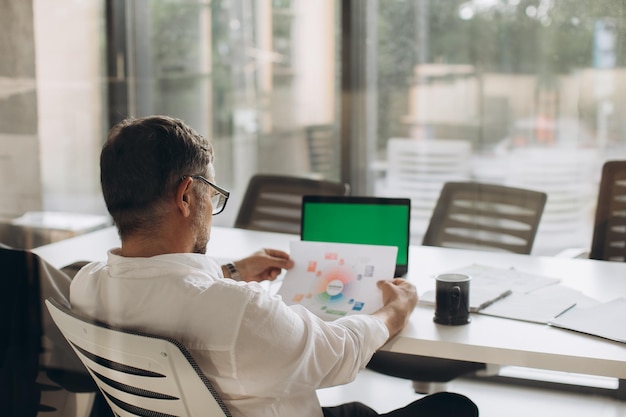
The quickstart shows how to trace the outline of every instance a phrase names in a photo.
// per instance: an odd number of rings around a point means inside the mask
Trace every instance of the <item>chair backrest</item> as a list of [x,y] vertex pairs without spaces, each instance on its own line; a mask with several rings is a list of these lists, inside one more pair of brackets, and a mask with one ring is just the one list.
[[335,133],[333,125],[310,125],[305,127],[305,136],[307,144],[309,158],[310,170],[313,173],[319,174],[326,178],[334,178],[339,172],[338,146],[339,142],[335,140]]
[[302,196],[307,195],[335,195],[340,196],[349,194],[349,185],[338,182],[299,177],[275,175],[267,175],[259,174],[251,177],[235,222],[235,227],[244,229],[300,234],[300,227]]
[[603,166],[598,196],[590,257],[592,259],[612,261],[626,261],[626,161],[607,161]]
[[45,303],[54,321],[84,364],[102,392],[113,412],[118,416],[174,415],[181,416],[231,416],[219,396],[186,349],[178,342],[169,338],[131,331],[106,325],[80,316],[52,298],[48,298]]
[[4,248],[0,250],[0,264],[2,268],[2,296],[0,304],[0,313],[2,318],[0,344],[0,415],[37,416],[40,398],[40,387],[36,382],[40,366],[40,356],[42,349],[42,332],[39,269],[35,256],[30,252]]
[[544,253],[552,253],[568,246],[588,246],[590,228],[587,227],[589,218],[593,217],[593,208],[596,198],[600,158],[598,148],[534,148],[518,148],[510,153],[507,167],[503,173],[504,185],[546,192],[548,198],[542,217],[542,222],[538,231],[535,248]]
[[418,239],[423,236],[444,183],[454,181],[469,181],[471,168],[470,161],[472,147],[470,140],[436,139],[426,139],[422,140],[403,138],[390,138],[387,143],[387,168],[385,184],[385,188],[381,195],[392,197],[402,197],[411,199],[411,211],[412,235],[413,239]]
[[[53,297],[64,301],[69,292],[71,280],[65,273],[55,268],[30,250],[16,249],[0,244],[0,263],[4,277],[0,313],[2,320],[0,327],[0,406],[0,415],[10,415],[35,416],[38,411],[56,411],[55,404],[39,394],[51,387],[55,390],[64,390],[70,393],[94,393],[98,390],[88,373],[54,323],[43,303],[46,298]],[[47,378],[44,385],[39,377],[44,372]]]
[[444,185],[430,221],[428,228],[423,240],[423,245],[503,251],[526,254],[530,253],[547,198],[546,193],[499,185],[470,182],[449,182]]

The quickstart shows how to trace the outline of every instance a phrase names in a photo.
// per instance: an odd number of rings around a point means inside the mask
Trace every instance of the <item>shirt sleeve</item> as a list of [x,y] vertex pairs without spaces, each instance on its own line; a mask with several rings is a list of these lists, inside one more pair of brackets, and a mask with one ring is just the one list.
[[[386,327],[380,319],[367,315],[354,315],[341,318],[333,322],[326,322],[300,305],[288,306],[278,297],[269,297],[265,294],[251,299],[242,318],[241,326],[234,351],[239,381],[248,381],[263,380],[263,391],[265,395],[283,396],[330,386],[339,385],[352,381],[360,370],[367,364],[373,354],[387,339],[389,335]],[[250,387],[242,387],[250,395],[254,395],[255,387],[252,383]]]

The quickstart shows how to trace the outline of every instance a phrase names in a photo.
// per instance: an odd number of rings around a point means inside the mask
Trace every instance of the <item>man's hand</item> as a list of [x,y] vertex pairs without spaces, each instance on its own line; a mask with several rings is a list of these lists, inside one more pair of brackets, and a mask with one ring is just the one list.
[[377,284],[382,292],[384,306],[372,315],[382,318],[385,323],[389,331],[391,338],[403,329],[408,321],[411,313],[415,307],[418,299],[416,290],[414,285],[404,279],[396,278],[390,281],[379,281]]
[[[263,249],[256,252],[250,256],[237,261],[233,262],[241,277],[240,280],[248,282],[253,281],[274,280],[282,271],[282,269],[291,269],[294,264],[287,253],[279,250],[271,249]],[[225,273],[225,276],[230,277],[226,270],[222,267]]]

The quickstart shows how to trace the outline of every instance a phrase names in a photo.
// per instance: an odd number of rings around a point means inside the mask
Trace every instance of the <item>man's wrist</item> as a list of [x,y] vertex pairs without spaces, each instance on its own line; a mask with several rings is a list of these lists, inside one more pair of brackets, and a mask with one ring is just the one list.
[[227,272],[228,270],[228,277],[234,280],[238,281],[242,278],[238,270],[234,264],[235,263],[226,263],[223,267]]

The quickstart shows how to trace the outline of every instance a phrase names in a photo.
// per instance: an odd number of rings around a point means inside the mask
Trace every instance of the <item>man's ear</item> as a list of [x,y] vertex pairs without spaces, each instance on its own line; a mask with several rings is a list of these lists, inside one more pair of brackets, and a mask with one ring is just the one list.
[[188,217],[191,213],[190,204],[191,206],[191,200],[193,196],[193,179],[189,177],[185,177],[181,182],[178,187],[176,191],[175,198],[176,205],[181,213],[184,217]]

